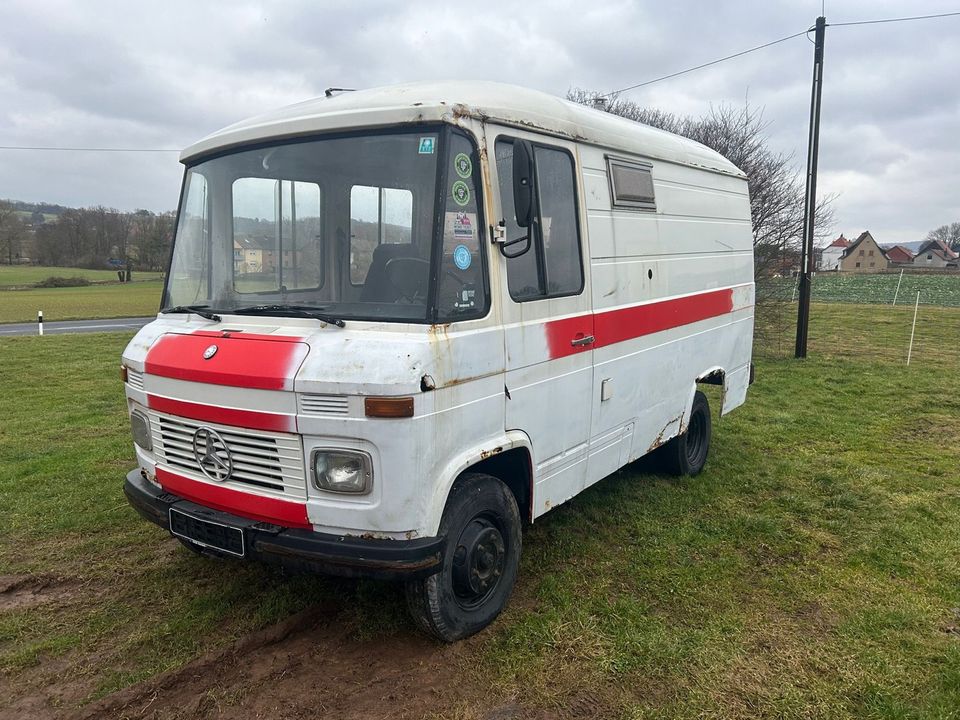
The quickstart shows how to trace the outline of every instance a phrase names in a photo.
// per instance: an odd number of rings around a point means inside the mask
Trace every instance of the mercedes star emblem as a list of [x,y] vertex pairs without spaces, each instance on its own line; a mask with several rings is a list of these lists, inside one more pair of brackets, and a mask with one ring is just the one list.
[[214,429],[207,427],[200,427],[194,432],[192,444],[194,455],[201,471],[209,478],[217,482],[225,482],[232,474],[233,466],[230,451],[222,437]]
[[208,346],[205,350],[203,354],[203,359],[207,360],[211,359],[218,351],[218,346],[215,344]]

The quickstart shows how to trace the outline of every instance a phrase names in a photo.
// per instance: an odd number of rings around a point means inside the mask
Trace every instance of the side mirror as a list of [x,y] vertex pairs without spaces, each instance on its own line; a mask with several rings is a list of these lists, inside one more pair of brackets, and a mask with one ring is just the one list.
[[534,171],[533,149],[529,141],[516,139],[513,143],[513,187],[515,212],[517,225],[526,228],[530,227],[532,221],[533,205]]

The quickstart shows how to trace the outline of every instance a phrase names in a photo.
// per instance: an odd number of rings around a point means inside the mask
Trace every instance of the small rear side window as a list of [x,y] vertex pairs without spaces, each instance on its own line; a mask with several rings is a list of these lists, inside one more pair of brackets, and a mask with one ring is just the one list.
[[618,158],[608,157],[607,162],[610,181],[612,202],[614,207],[642,210],[655,210],[656,206],[651,164]]

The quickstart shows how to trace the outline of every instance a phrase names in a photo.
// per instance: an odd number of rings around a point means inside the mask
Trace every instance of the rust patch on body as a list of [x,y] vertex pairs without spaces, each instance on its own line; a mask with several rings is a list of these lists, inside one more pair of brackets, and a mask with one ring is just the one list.
[[503,452],[503,448],[501,445],[490,450],[486,450],[482,451],[480,455],[480,459],[483,460],[500,453]]
[[647,453],[653,452],[655,450],[671,439],[666,437],[669,428],[675,423],[679,422],[682,430],[682,426],[683,412],[680,415],[669,420],[661,430],[648,449]]

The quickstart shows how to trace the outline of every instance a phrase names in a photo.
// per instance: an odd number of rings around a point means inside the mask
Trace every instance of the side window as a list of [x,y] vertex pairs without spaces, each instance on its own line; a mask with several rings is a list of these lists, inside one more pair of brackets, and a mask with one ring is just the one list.
[[529,229],[520,228],[516,223],[513,195],[513,140],[498,139],[495,146],[499,186],[507,239],[512,240],[530,233],[531,242],[529,251],[518,257],[507,259],[508,288],[512,298],[519,301],[578,294],[583,290],[583,273],[577,213],[576,187],[573,160],[569,153],[561,149],[539,145],[533,145],[535,172],[534,180],[536,204],[533,223]]
[[248,293],[280,290],[315,289],[322,285],[321,198],[319,186],[313,183],[257,177],[238,178],[232,185],[233,219],[234,285],[237,292]]
[[408,244],[412,242],[413,196],[411,190],[354,185],[350,194],[350,282],[355,285],[363,285],[370,267],[374,249],[381,244]]
[[447,187],[444,204],[442,253],[437,296],[437,313],[439,321],[456,320],[485,315],[487,308],[487,295],[484,283],[482,233],[476,189],[476,180],[480,165],[473,146],[468,138],[458,133],[450,133],[450,151],[446,155],[450,164],[446,171]]
[[651,164],[617,158],[607,157],[608,173],[610,180],[612,203],[615,208],[620,208],[640,210],[656,210],[654,189]]

